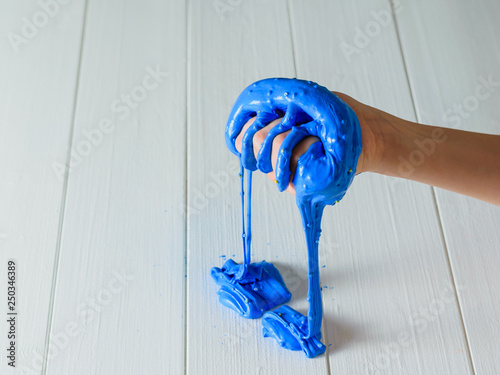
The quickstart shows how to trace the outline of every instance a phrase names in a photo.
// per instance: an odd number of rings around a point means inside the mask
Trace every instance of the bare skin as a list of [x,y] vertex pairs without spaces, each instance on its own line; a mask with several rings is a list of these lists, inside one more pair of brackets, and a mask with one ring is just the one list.
[[[363,147],[357,166],[357,174],[364,172],[372,172],[396,177],[400,177],[442,188],[479,199],[500,206],[500,136],[463,131],[419,124],[405,120],[359,102],[345,94],[334,92],[352,108],[358,117],[361,126]],[[307,137],[294,148],[291,161],[291,182],[293,177],[299,157],[306,152],[310,145],[320,140],[315,137]],[[277,119],[256,133],[253,140],[254,154],[257,155],[261,145],[270,129],[279,123],[281,119]],[[285,132],[277,136],[273,141],[272,152],[273,170],[276,163],[279,147],[289,132]],[[254,120],[250,119],[243,128],[236,140],[236,148],[241,151],[241,142],[243,135]],[[294,184],[290,182],[287,190],[295,195]],[[274,171],[267,175],[274,181]]]

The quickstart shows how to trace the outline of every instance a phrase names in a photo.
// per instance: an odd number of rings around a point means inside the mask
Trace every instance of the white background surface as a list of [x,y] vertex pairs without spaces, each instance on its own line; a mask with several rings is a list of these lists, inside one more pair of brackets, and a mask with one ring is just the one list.
[[[500,208],[465,197],[405,180],[375,175],[359,175],[342,203],[325,211],[320,253],[324,311],[323,340],[328,347],[327,353],[314,359],[280,349],[273,340],[261,338],[261,321],[244,321],[218,303],[209,270],[231,256],[241,262],[239,187],[237,160],[225,147],[223,133],[230,108],[241,90],[255,80],[275,76],[306,78],[409,120],[467,130],[500,134],[500,83],[490,86],[487,99],[473,99],[484,79],[500,82],[499,1],[373,1],[281,0],[160,1],[76,0],[45,8],[35,1],[0,1],[0,268],[2,299],[5,307],[7,259],[15,259],[18,265],[17,371],[6,366],[6,333],[1,336],[0,374],[500,374],[500,299],[496,288],[500,283]],[[280,193],[263,175],[254,176],[254,259],[275,262],[293,293],[291,306],[306,313],[307,257],[299,215],[292,196]],[[466,109],[458,116],[459,103]]]

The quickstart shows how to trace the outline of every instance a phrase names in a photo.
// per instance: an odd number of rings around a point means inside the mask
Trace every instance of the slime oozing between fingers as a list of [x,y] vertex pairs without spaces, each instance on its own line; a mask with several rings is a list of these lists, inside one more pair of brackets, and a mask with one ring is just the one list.
[[[318,250],[323,210],[326,205],[333,205],[344,196],[355,175],[357,162],[362,148],[360,127],[357,117],[349,106],[329,90],[313,82],[294,79],[276,78],[259,81],[249,86],[241,93],[232,109],[226,129],[226,143],[229,149],[240,158],[244,262],[242,266],[229,259],[222,268],[212,268],[212,277],[220,285],[219,298],[223,304],[235,310],[245,317],[255,318],[263,315],[263,335],[274,337],[282,347],[293,350],[303,350],[309,358],[324,353],[325,347],[321,342],[322,303],[319,279]],[[307,317],[287,306],[282,306],[274,311],[268,311],[288,301],[291,296],[276,268],[269,263],[251,263],[251,172],[258,169],[267,174],[272,170],[271,152],[274,136],[290,131],[281,144],[274,172],[279,190],[284,191],[290,179],[290,164],[293,148],[308,136],[318,137],[320,142],[313,143],[299,159],[293,179],[296,195],[296,202],[300,212],[308,250],[308,294],[309,308]],[[253,154],[253,137],[256,132],[279,117],[283,117],[279,124],[269,130],[256,158]],[[243,137],[241,153],[236,150],[235,141],[245,124],[256,115],[255,120]],[[247,214],[245,227],[244,174],[246,169],[248,174],[247,185]]]
[[[290,182],[286,190],[293,193],[295,192],[293,185],[292,178],[295,173],[298,158],[307,151],[312,144],[321,140],[318,137],[310,136],[301,141],[293,148],[291,157],[290,158],[290,171],[291,175]],[[254,155],[257,155],[263,140],[268,133],[270,129],[279,124],[282,118],[278,118],[253,134],[253,151]],[[280,142],[284,138],[290,133],[290,129],[282,134],[282,139],[275,138],[273,143],[271,157],[272,165],[275,167],[277,160]],[[236,147],[239,152],[241,149],[243,136],[254,122],[255,116],[244,125],[244,126],[235,141]],[[267,174],[272,181],[276,182],[274,170]]]

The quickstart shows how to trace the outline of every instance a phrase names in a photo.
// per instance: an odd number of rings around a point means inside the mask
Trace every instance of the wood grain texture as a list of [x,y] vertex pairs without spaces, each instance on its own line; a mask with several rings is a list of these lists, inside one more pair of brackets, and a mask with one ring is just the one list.
[[[409,10],[398,15],[398,19],[404,55],[420,121],[458,129],[495,134],[500,134],[500,48],[498,41],[500,30],[498,19],[500,4],[494,1],[467,2],[442,0],[438,2],[426,1],[402,3]],[[500,360],[497,355],[500,335],[500,301],[495,286],[500,284],[498,268],[500,264],[500,208],[482,202],[436,188],[436,195],[452,269],[457,289],[474,368],[476,374],[489,374],[500,373]],[[485,87],[483,81],[494,81]]]
[[[29,38],[23,36],[23,16],[30,22],[41,7],[34,1],[2,2],[0,16],[0,114],[0,268],[2,311],[2,354],[0,358],[0,372],[4,374],[19,373],[40,374],[42,369],[51,299],[53,271],[58,245],[61,203],[64,193],[64,174],[57,175],[52,167],[54,162],[65,165],[72,123],[74,96],[77,76],[84,8],[83,1],[75,1],[63,7],[51,18],[47,17],[47,24],[32,30]],[[17,362],[17,372],[7,365],[6,357],[7,331],[6,323],[7,259],[14,259],[17,264]]]
[[[189,13],[190,37],[189,63],[188,168],[188,245],[187,302],[187,374],[328,374],[325,355],[309,361],[302,352],[292,352],[281,349],[273,339],[263,339],[260,320],[245,320],[219,303],[216,293],[218,288],[210,276],[210,267],[222,265],[226,258],[232,258],[241,263],[243,259],[241,237],[241,210],[239,192],[239,166],[237,158],[227,150],[224,140],[224,131],[229,111],[240,92],[248,85],[258,79],[276,76],[295,76],[293,56],[286,1],[262,1],[242,2],[220,18],[212,3],[204,1],[191,1]],[[273,183],[260,173],[255,173],[253,195],[253,261],[268,260],[277,265],[293,294],[290,305],[303,313],[307,312],[307,254],[298,211],[293,197],[287,193],[280,194]]]
[[184,287],[185,221],[179,211],[185,204],[185,178],[186,22],[184,1],[97,1],[89,0],[73,141],[73,149],[81,154],[81,161],[75,159],[70,172],[51,335],[53,355],[49,359],[47,374],[181,374],[184,368]]
[[[353,374],[368,373],[401,374],[471,374],[466,341],[458,308],[431,188],[417,183],[375,175],[360,175],[355,180],[349,192],[339,205],[326,210],[323,228],[323,236],[320,253],[322,268],[324,307],[329,341],[332,345],[328,356],[331,373]],[[413,107],[389,2],[384,1],[340,2],[290,1],[292,30],[299,78],[313,79],[326,85],[331,89],[347,93],[359,100],[407,119],[414,119]],[[346,53],[346,43],[358,49],[354,54]],[[357,31],[368,36],[362,43]]]

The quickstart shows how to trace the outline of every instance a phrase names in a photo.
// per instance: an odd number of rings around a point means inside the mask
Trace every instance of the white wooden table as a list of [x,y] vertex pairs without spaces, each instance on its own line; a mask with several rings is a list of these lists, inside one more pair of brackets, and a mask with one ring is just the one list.
[[[56,1],[0,0],[0,268],[2,315],[0,374],[500,374],[500,314],[500,208],[410,181],[375,175],[359,176],[340,205],[326,209],[320,253],[324,311],[323,334],[328,353],[310,360],[301,353],[281,350],[274,340],[262,338],[260,321],[245,321],[218,303],[209,270],[231,256],[241,262],[239,190],[236,159],[225,147],[223,133],[229,110],[240,91],[256,79],[275,76],[307,78],[409,120],[481,132],[500,133],[500,1],[438,0],[402,1],[251,0],[88,0]],[[263,175],[256,175],[254,189],[254,259],[276,262],[293,294],[290,306],[306,312],[307,258],[299,215],[292,196],[279,192]],[[6,260],[16,260],[18,302],[16,372],[7,366]]]

